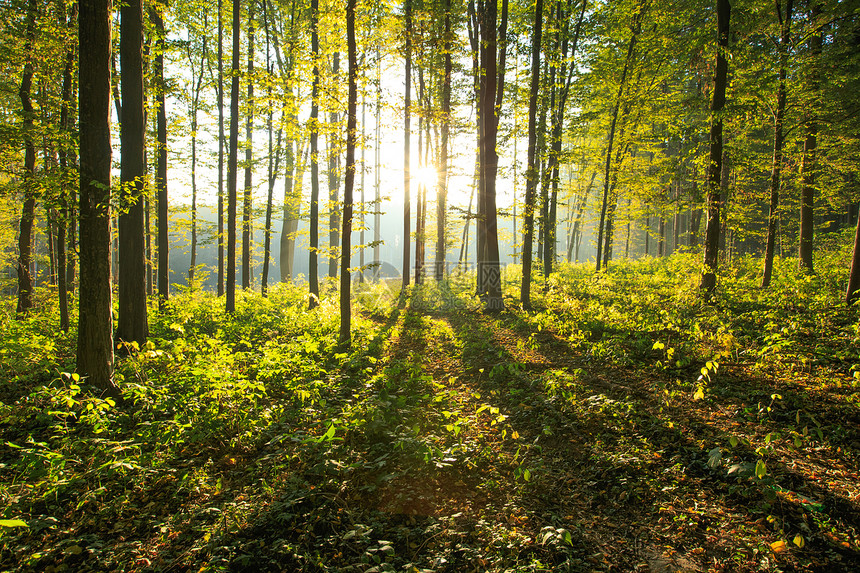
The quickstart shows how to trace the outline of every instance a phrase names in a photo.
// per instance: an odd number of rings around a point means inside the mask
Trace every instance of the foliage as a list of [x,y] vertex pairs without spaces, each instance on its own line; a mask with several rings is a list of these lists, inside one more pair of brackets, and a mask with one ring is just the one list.
[[70,370],[75,333],[60,334],[49,297],[27,320],[3,322],[0,475],[0,560],[4,569],[225,570],[385,571],[389,570],[590,571],[674,562],[693,569],[717,562],[732,570],[850,570],[860,558],[860,529],[851,497],[857,496],[860,347],[857,311],[840,305],[846,242],[819,255],[819,275],[802,276],[784,259],[772,290],[757,290],[757,260],[738,257],[726,270],[720,288],[708,303],[697,296],[698,262],[688,254],[616,265],[596,276],[583,266],[565,265],[535,302],[537,311],[483,316],[468,277],[418,286],[400,298],[383,283],[358,286],[353,350],[337,347],[337,297],[324,291],[320,308],[307,312],[304,289],[281,284],[264,298],[246,291],[239,297],[235,315],[227,315],[219,298],[191,289],[151,316],[152,338],[143,348],[129,347],[116,368],[124,403],[100,398]]

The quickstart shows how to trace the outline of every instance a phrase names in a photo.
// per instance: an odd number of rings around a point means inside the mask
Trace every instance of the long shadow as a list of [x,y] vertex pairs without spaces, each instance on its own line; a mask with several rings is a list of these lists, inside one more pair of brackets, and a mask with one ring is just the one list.
[[[522,396],[532,394],[533,404],[529,412],[549,411],[556,440],[542,440],[562,451],[569,467],[586,464],[591,477],[578,480],[574,489],[592,500],[601,500],[602,516],[610,520],[621,511],[637,518],[624,520],[627,524],[645,521],[649,531],[658,530],[666,506],[672,507],[671,498],[655,488],[665,482],[666,473],[699,484],[727,509],[744,513],[771,488],[767,480],[738,480],[708,466],[710,445],[727,443],[730,436],[710,424],[698,410],[685,411],[677,407],[670,414],[676,420],[670,425],[660,419],[661,405],[650,389],[643,390],[639,374],[586,361],[580,352],[548,333],[523,328],[522,321],[508,319],[500,322],[518,326],[506,333],[518,339],[515,348],[523,348],[537,336],[565,357],[560,360],[552,360],[538,352],[532,363],[524,363],[494,342],[494,332],[471,321],[456,319],[451,321],[462,338],[473,343],[478,350],[472,358],[474,377],[483,388],[496,388],[507,383],[508,391],[502,396],[515,396],[509,403],[510,411],[522,410]],[[575,412],[566,414],[535,383],[533,375],[544,376],[554,363],[567,370],[580,369],[577,384],[583,387],[586,400],[606,396],[613,405],[640,402],[646,414],[624,421],[623,414],[592,416],[587,425]],[[598,437],[605,447],[612,439],[622,443],[634,436],[642,437],[660,457],[644,463],[595,461],[596,448],[591,446],[595,431],[584,441],[581,436],[596,426],[602,427]],[[831,501],[837,517],[850,526],[857,527],[858,512],[850,500],[821,488],[818,484],[778,462],[775,475],[792,475],[793,483],[802,482],[802,490]],[[684,543],[697,543],[706,555],[728,561],[732,556],[706,539],[719,516],[696,517],[692,536],[689,527],[682,539],[673,540],[681,551]],[[817,552],[838,552],[843,559],[826,565],[833,570],[852,570],[858,563],[858,553],[815,538],[802,555],[810,556]],[[805,515],[803,506],[781,495],[778,507],[772,506],[765,512],[785,517],[794,514]],[[512,418],[539,440],[544,429],[535,424],[536,414],[520,415],[513,413]],[[621,485],[625,486],[617,498],[601,496],[606,488]],[[517,369],[500,370],[498,364],[521,364]],[[628,539],[633,547],[641,546],[641,538]],[[612,412],[606,400],[598,399],[606,412]],[[488,371],[498,373],[494,381],[485,375]],[[593,503],[585,509],[597,510]],[[801,525],[792,523],[796,531]]]

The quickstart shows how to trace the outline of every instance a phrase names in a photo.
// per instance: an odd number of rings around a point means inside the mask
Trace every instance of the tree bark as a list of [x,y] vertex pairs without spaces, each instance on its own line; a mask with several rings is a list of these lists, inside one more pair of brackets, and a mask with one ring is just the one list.
[[783,128],[787,94],[786,80],[790,39],[790,27],[792,15],[793,0],[787,0],[785,15],[782,15],[781,1],[777,0],[776,5],[777,11],[782,23],[779,48],[780,56],[779,82],[777,96],[772,168],[770,187],[770,200],[767,231],[767,238],[761,288],[769,288],[772,276],[773,262],[776,246],[776,233],[778,222],[779,192],[783,152],[784,137]]
[[33,54],[35,39],[35,27],[38,9],[36,0],[29,0],[27,7],[27,24],[24,50],[26,60],[18,93],[22,106],[25,153],[23,181],[24,199],[19,226],[17,275],[18,279],[18,294],[17,313],[19,317],[28,314],[33,305],[33,279],[31,271],[33,244],[33,226],[36,200],[35,177],[36,152],[32,134],[34,119],[34,110],[31,99],[31,91],[34,72],[33,61]]
[[218,260],[217,293],[219,297],[224,295],[225,265],[224,238],[224,145],[225,140],[224,119],[224,93],[223,70],[223,0],[218,0],[218,54],[217,69],[218,73],[217,82],[218,132],[218,195],[217,199],[218,221],[218,236],[217,240],[218,250]]
[[410,271],[411,255],[410,251],[411,239],[411,207],[410,203],[411,191],[411,175],[410,166],[411,144],[411,107],[412,27],[412,9],[411,0],[404,0],[405,30],[405,69],[404,73],[405,81],[404,104],[404,200],[403,223],[403,235],[402,288],[407,288],[410,283]]
[[[814,102],[808,108],[805,119],[805,136],[801,172],[802,185],[801,190],[799,264],[800,270],[809,274],[814,273],[813,254],[814,226],[814,210],[816,167],[816,158],[818,123],[816,110],[820,79],[819,62],[822,49],[822,32],[820,28],[816,28],[811,36],[809,41],[812,60],[810,78],[810,88]],[[822,6],[820,2],[814,1],[812,7],[811,18],[814,23],[821,14]]]
[[351,342],[351,307],[350,300],[351,288],[350,273],[352,220],[353,216],[353,191],[355,176],[355,155],[357,120],[357,91],[358,69],[355,29],[355,14],[356,0],[347,0],[346,12],[349,74],[345,171],[342,230],[341,237],[340,302],[340,326],[339,339],[340,343],[348,346]]
[[144,201],[146,172],[145,151],[144,81],[143,66],[143,4],[141,0],[128,0],[121,9],[120,60],[121,70],[123,119],[120,126],[121,148],[121,194],[123,210],[119,213],[119,255],[118,318],[116,334],[117,340],[136,343],[142,347],[148,336]]
[[255,103],[254,96],[254,14],[255,0],[250,0],[249,5],[248,18],[247,87],[247,98],[246,102],[248,111],[246,117],[244,181],[242,225],[242,288],[248,290],[251,286],[251,252],[252,230],[252,181],[253,159],[253,132],[254,110]]
[[[338,202],[339,182],[338,166],[339,162],[338,151],[339,143],[337,133],[337,125],[339,121],[339,115],[337,109],[332,109],[329,114],[329,128],[326,140],[327,150],[327,174],[329,194],[329,252],[328,261],[329,265],[328,276],[332,278],[337,277],[338,248],[340,228],[340,215]],[[335,86],[337,85],[340,71],[340,52],[335,52],[332,57],[332,75]]]
[[848,283],[845,300],[848,305],[853,305],[860,297],[860,217],[858,215],[853,250]]
[[154,62],[154,72],[156,87],[156,109],[157,139],[156,172],[155,180],[157,201],[157,226],[158,230],[157,241],[158,262],[157,270],[159,306],[162,310],[169,297],[169,249],[167,163],[167,120],[165,100],[166,85],[164,79],[164,53],[166,49],[166,37],[163,16],[159,10],[166,9],[166,3],[151,7],[150,16],[156,29],[156,46]]
[[236,268],[236,245],[237,241],[236,226],[237,206],[238,144],[240,49],[241,0],[232,0],[233,13],[232,18],[232,51],[231,74],[231,92],[227,179],[228,194],[227,219],[227,249],[226,296],[225,307],[227,312],[231,314],[235,313]]
[[78,336],[77,345],[77,371],[103,393],[116,397],[121,395],[114,382],[113,331],[110,274],[110,177],[111,163],[110,116],[111,0],[81,0],[79,4],[79,71],[80,165],[80,288]]
[[699,288],[706,292],[712,292],[716,285],[716,274],[718,266],[720,221],[722,203],[721,186],[723,154],[723,122],[721,114],[726,102],[726,89],[728,70],[726,54],[730,27],[730,0],[717,0],[717,13],[718,45],[713,97],[711,105],[710,154],[708,170],[708,214],[704,250],[704,268]]
[[311,190],[310,207],[310,224],[309,277],[309,309],[315,308],[319,303],[318,256],[319,242],[319,186],[318,147],[319,83],[320,78],[319,65],[319,48],[318,31],[319,15],[318,0],[311,0],[311,18],[312,50],[313,65],[312,102],[310,117]]
[[444,60],[441,111],[442,115],[441,120],[440,161],[439,178],[437,188],[437,234],[435,268],[435,279],[440,282],[443,278],[447,250],[445,233],[447,218],[447,203],[449,160],[449,139],[451,120],[451,89],[452,69],[451,46],[452,39],[451,24],[451,0],[444,0],[444,38],[443,42]]
[[[63,141],[59,146],[58,154],[61,174],[60,199],[60,212],[57,223],[57,255],[60,325],[63,331],[67,332],[70,325],[68,303],[69,275],[67,271],[70,261],[66,251],[67,227],[70,223],[74,228],[74,222],[71,217],[70,194],[67,175],[70,168],[70,157],[72,153],[68,148],[66,141],[70,140],[70,134],[73,128],[70,111],[72,104],[73,76],[76,53],[76,46],[70,41],[66,48],[61,97],[60,122],[60,130],[64,136]],[[63,7],[60,13],[60,24],[73,30],[77,25],[77,4],[73,5],[67,21],[63,2],[59,4]]]
[[536,0],[532,44],[532,53],[530,91],[529,100],[528,135],[526,185],[523,220],[522,273],[520,295],[520,302],[525,309],[531,309],[530,296],[531,272],[533,257],[535,193],[537,182],[536,155],[536,144],[537,140],[536,127],[538,92],[540,84],[540,50],[542,39],[542,16],[543,4],[542,0]]

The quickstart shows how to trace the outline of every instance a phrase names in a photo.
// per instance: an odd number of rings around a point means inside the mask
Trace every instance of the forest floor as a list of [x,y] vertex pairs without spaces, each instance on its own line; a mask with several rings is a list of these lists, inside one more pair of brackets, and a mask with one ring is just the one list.
[[73,338],[49,334],[50,319],[14,323],[0,351],[9,379],[0,382],[0,508],[0,571],[448,571],[860,571],[860,339],[860,313],[838,304],[838,291],[827,274],[787,279],[769,295],[747,289],[745,268],[737,267],[716,299],[701,302],[688,275],[696,261],[681,259],[672,262],[629,264],[597,279],[584,269],[567,267],[528,313],[506,299],[508,311],[486,315],[465,283],[415,287],[403,298],[378,285],[356,296],[356,335],[351,350],[336,346],[336,299],[312,314],[301,309],[302,289],[276,290],[268,299],[246,296],[236,318],[218,314],[214,297],[187,296],[153,321],[152,342],[120,361],[118,370],[127,400],[118,406],[91,396],[77,379],[60,374],[70,359]]

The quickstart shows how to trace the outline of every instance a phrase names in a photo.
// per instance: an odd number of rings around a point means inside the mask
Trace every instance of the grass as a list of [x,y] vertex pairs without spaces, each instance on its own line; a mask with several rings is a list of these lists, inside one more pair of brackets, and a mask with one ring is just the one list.
[[413,288],[402,299],[386,285],[367,285],[356,295],[353,348],[337,347],[337,297],[325,293],[320,308],[307,312],[304,289],[280,284],[267,299],[248,293],[240,296],[235,316],[224,314],[222,301],[200,292],[184,292],[163,312],[151,311],[151,341],[118,361],[118,378],[127,400],[121,408],[94,395],[72,371],[75,333],[60,333],[48,293],[42,293],[41,311],[20,323],[10,318],[12,301],[6,301],[0,343],[0,512],[0,569],[16,571],[641,571],[680,570],[749,571],[852,571],[860,567],[860,390],[860,315],[840,303],[847,256],[844,245],[819,254],[817,276],[798,275],[791,260],[779,261],[771,290],[757,289],[757,259],[739,259],[722,271],[716,296],[705,302],[696,291],[699,260],[689,256],[616,263],[596,277],[590,267],[563,265],[544,290],[536,282],[533,312],[524,312],[513,305],[518,289],[515,267],[506,272],[506,313],[483,315],[467,277]]

